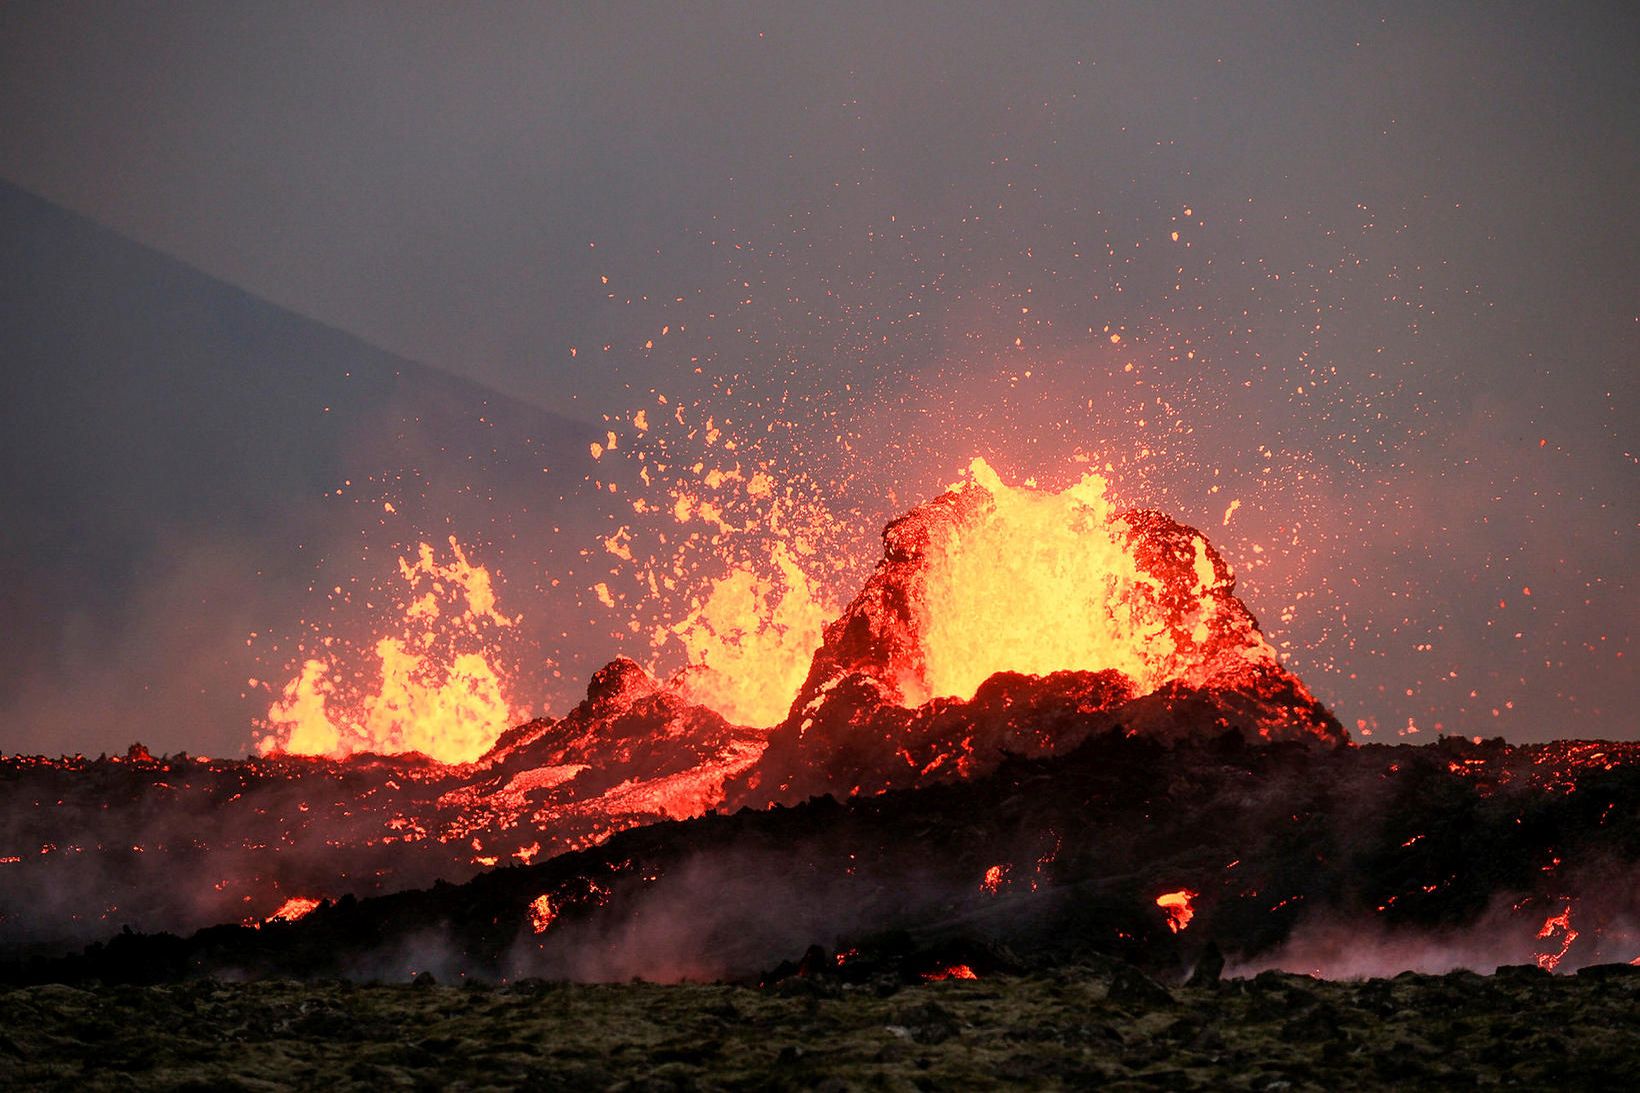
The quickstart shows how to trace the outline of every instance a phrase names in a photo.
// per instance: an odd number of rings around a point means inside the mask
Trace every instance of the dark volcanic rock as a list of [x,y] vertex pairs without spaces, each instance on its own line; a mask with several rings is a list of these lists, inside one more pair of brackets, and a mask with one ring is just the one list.
[[[1160,982],[1183,982],[1191,968],[1212,966],[1211,942],[1233,973],[1275,962],[1343,970],[1440,956],[1483,966],[1557,960],[1561,969],[1631,960],[1639,953],[1640,746],[1605,743],[1512,747],[1451,741],[1423,747],[1319,749],[1291,743],[1249,748],[1238,737],[1172,746],[1109,732],[1060,757],[1008,760],[987,776],[870,797],[651,825],[618,834],[603,845],[534,865],[496,870],[461,884],[324,906],[290,925],[215,928],[186,939],[127,935],[72,959],[10,965],[0,979],[154,981],[209,974],[403,979],[428,970],[441,982],[475,978],[762,978],[783,959],[823,980],[815,944],[836,955],[838,981],[889,987],[961,964],[978,974],[1042,971],[1121,958]],[[1256,993],[1285,1020],[1304,1017],[1309,979],[1269,976]],[[1195,917],[1176,934],[1157,896],[1190,890]],[[1627,991],[1636,978],[1618,969],[1590,972],[1587,981]],[[1143,1005],[1144,986],[1132,980],[1120,989]],[[1565,920],[1576,934],[1545,926]]]
[[[1049,975],[934,983],[882,994],[865,988],[818,994],[713,985],[551,986],[536,982],[497,987],[200,982],[176,986],[0,989],[0,1084],[10,1088],[237,1090],[286,1088],[781,1089],[1157,1088],[1234,1090],[1488,1087],[1627,1091],[1640,1079],[1640,1041],[1633,1035],[1634,996],[1579,980],[1487,981],[1456,991],[1438,977],[1312,984],[1301,1033],[1290,1014],[1261,1006],[1260,992],[1161,990],[1152,1003],[1112,999],[1106,970],[1077,968]],[[1387,1013],[1378,1004],[1386,992],[1395,1002]]]
[[[748,766],[763,750],[764,732],[731,724],[714,711],[691,702],[671,688],[656,681],[631,659],[618,658],[592,676],[585,700],[561,720],[537,720],[509,731],[474,765],[488,775],[471,781],[461,792],[480,812],[494,796],[515,790],[538,791],[541,803],[593,814],[603,807],[618,814],[649,800],[648,818],[682,818],[699,814],[721,800],[723,780]],[[626,796],[610,796],[615,787],[627,787]],[[550,826],[550,815],[542,814],[539,821]]]
[[789,721],[771,734],[762,759],[730,788],[729,806],[800,800],[825,793],[857,795],[988,772],[1006,755],[1046,755],[1073,747],[1092,734],[1117,728],[1134,692],[1130,679],[1118,672],[1064,672],[1041,678],[1001,672],[987,680],[969,702],[937,698],[911,710],[886,700],[873,678],[855,672],[838,679],[794,729]]

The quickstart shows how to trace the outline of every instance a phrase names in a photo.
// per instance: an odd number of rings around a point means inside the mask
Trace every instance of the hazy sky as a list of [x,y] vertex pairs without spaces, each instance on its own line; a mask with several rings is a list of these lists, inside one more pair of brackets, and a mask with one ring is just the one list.
[[[788,396],[821,439],[852,438],[841,464],[870,448],[869,489],[916,497],[986,444],[1014,473],[1060,474],[1073,446],[1144,450],[1126,490],[1206,527],[1241,569],[1252,605],[1343,719],[1533,737],[1640,733],[1633,706],[1640,335],[1639,218],[1640,11],[1631,4],[937,4],[196,5],[10,4],[0,8],[0,175],[249,291],[398,353],[586,420],[634,406],[644,388],[705,390],[731,372],[760,397]],[[1229,497],[1246,507],[1219,525]]]
[[641,274],[656,286],[688,278],[678,246],[688,232],[758,233],[872,172],[879,198],[926,222],[983,198],[998,154],[1035,165],[1050,183],[1121,176],[1166,197],[1172,189],[1218,218],[1249,199],[1291,215],[1339,216],[1358,202],[1395,216],[1465,205],[1474,213],[1419,225],[1410,256],[1452,263],[1518,307],[1532,300],[1544,322],[1590,321],[1607,301],[1632,312],[1637,17],[1630,5],[1092,4],[488,5],[7,4],[0,17],[0,174],[232,282],[385,346],[537,400],[603,391],[566,358],[601,262],[588,241],[654,259]]

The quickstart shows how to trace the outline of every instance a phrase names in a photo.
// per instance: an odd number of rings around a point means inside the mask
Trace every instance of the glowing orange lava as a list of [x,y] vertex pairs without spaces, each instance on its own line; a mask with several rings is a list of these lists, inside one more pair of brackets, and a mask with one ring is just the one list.
[[1193,901],[1199,894],[1189,889],[1182,889],[1161,894],[1154,902],[1167,914],[1169,930],[1176,934],[1186,929],[1194,916]]
[[[975,458],[956,489],[965,495],[979,494],[978,517],[957,523],[927,547],[917,626],[923,660],[919,677],[898,681],[909,705],[938,696],[971,697],[981,682],[1000,670],[1043,676],[1059,670],[1119,670],[1131,678],[1142,695],[1173,678],[1189,678],[1187,652],[1169,618],[1177,613],[1161,603],[1166,590],[1138,561],[1129,547],[1129,528],[1106,497],[1107,480],[1092,472],[1061,492],[1006,485],[984,459]],[[1191,643],[1205,643],[1222,604],[1210,594],[1223,583],[1207,553],[1207,541],[1198,537],[1195,546],[1195,585],[1183,628]]]
[[980,885],[981,890],[990,894],[997,894],[1005,884],[1012,867],[1008,864],[997,864],[987,868],[982,878]]
[[[820,544],[835,523],[806,474],[782,472],[699,404],[687,405],[655,391],[655,405],[612,418],[603,442],[592,445],[594,487],[631,495],[631,518],[602,539],[603,552],[617,562],[591,586],[589,600],[610,613],[612,639],[687,696],[741,726],[768,728],[782,720],[803,681],[835,606],[824,599],[822,576],[848,567]],[[634,636],[648,647],[633,649]]]
[[942,981],[954,979],[963,980],[976,980],[980,978],[968,964],[954,964],[933,972],[923,973],[922,978],[928,982]]
[[267,712],[268,734],[256,745],[262,754],[278,752],[339,758],[363,752],[388,754],[418,752],[445,763],[469,762],[482,755],[502,732],[527,718],[508,703],[489,640],[496,628],[512,627],[517,620],[499,613],[489,571],[471,562],[454,536],[449,537],[453,560],[440,564],[431,545],[422,542],[416,560],[400,559],[399,574],[408,590],[399,603],[398,635],[381,636],[372,647],[378,662],[373,689],[358,695],[344,694],[339,684],[345,666],[332,657],[307,658]]
[[1548,917],[1540,928],[1536,935],[1539,940],[1549,940],[1553,944],[1558,934],[1559,950],[1554,952],[1539,953],[1536,958],[1537,965],[1547,971],[1555,971],[1579,935],[1579,931],[1572,927],[1571,922],[1572,905],[1568,903],[1559,913]]
[[546,894],[541,894],[531,901],[528,912],[530,924],[533,933],[539,935],[545,933],[557,918],[557,912],[553,905],[550,895]]
[[782,719],[805,677],[829,616],[818,600],[817,592],[785,544],[775,543],[766,566],[739,565],[711,584],[705,600],[670,631],[684,646],[691,664],[677,677],[680,690],[693,701],[708,706],[735,724],[769,727]]
[[294,922],[304,917],[315,909],[321,904],[322,900],[316,898],[300,897],[291,897],[263,921],[268,922]]

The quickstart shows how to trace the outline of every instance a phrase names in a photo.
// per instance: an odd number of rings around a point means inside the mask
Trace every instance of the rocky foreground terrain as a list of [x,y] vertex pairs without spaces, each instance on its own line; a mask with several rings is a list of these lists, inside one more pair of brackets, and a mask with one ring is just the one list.
[[904,985],[888,980],[858,985],[792,978],[770,989],[714,985],[564,985],[529,980],[505,986],[382,985],[192,982],[172,986],[0,989],[0,1086],[11,1088],[256,1090],[284,1088],[823,1089],[944,1089],[1068,1087],[1284,1089],[1509,1087],[1543,1089],[1634,1089],[1640,1082],[1640,967],[1601,964],[1561,977],[1527,966],[1483,977],[1468,972],[1335,983],[1279,973],[1168,989],[1121,965],[1097,963],[1038,975]]

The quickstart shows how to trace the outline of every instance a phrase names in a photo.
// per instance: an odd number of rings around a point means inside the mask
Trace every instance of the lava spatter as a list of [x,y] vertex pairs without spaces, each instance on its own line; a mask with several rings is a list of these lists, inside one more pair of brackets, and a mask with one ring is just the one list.
[[[442,563],[432,545],[422,542],[414,559],[400,558],[398,572],[403,585],[394,598],[396,612],[367,654],[358,648],[344,661],[333,638],[325,641],[325,651],[305,660],[268,709],[266,734],[257,743],[258,752],[343,758],[358,753],[394,754],[416,752],[445,763],[471,762],[487,751],[505,729],[526,719],[527,712],[509,702],[497,636],[517,621],[499,612],[489,570],[471,561],[457,539],[450,535],[451,560]],[[374,672],[363,666],[372,657]]]

